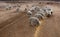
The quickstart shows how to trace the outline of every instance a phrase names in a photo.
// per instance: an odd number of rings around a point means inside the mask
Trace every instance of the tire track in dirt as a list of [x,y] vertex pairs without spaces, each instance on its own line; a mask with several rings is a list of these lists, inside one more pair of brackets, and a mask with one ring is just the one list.
[[[28,17],[25,14],[22,14],[22,16],[20,18],[16,19],[17,20],[9,24],[11,24],[2,30],[1,33],[3,33],[3,35],[6,35],[6,33],[4,31],[9,32],[9,31],[14,31],[10,34],[11,35],[11,37],[13,37],[13,34],[15,37],[19,37],[22,36],[23,37],[22,34],[24,35],[24,37],[27,37],[30,36],[30,34],[31,34],[32,37],[33,35],[31,33],[33,33],[34,32],[33,29],[29,26],[29,23],[28,23]],[[12,26],[14,27],[14,29],[12,28],[13,30],[10,30],[11,27]],[[10,36],[7,35],[8,37],[10,37]],[[21,33],[18,33],[18,31]],[[6,31],[8,29],[8,31]],[[20,36],[19,34],[21,34]],[[15,33],[15,34],[12,33]],[[29,31],[27,32],[27,31]],[[26,34],[26,33],[28,33]],[[1,35],[2,36],[2,34]],[[4,33],[3,33],[4,32]],[[26,33],[25,32],[26,32]],[[5,34],[4,33],[5,33]],[[29,34],[30,33],[30,34]],[[12,34],[12,35],[11,34]],[[27,34],[28,34],[28,35]],[[26,36],[27,35],[27,36]]]
[[[0,29],[4,29],[6,27],[4,26],[9,26],[9,24],[20,18],[21,18],[21,17],[23,13],[20,13],[15,16],[5,21],[0,24],[1,25],[3,26],[0,26]],[[25,16],[24,14],[23,18]]]

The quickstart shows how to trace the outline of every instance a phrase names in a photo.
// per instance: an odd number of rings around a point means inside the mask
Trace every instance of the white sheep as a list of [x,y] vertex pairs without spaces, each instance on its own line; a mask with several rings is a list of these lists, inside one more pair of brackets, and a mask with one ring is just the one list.
[[52,15],[53,11],[50,7],[47,6],[42,9],[45,10],[46,14],[47,12],[47,17],[50,17]]
[[40,22],[38,18],[34,17],[31,17],[29,18],[30,22],[31,27],[32,26],[36,26],[40,25]]
[[45,17],[41,14],[38,14],[38,13],[33,16],[36,17],[40,20],[44,18]]
[[30,18],[32,16],[32,12],[30,11],[28,11],[27,14]]
[[45,10],[39,9],[41,10],[36,13],[39,14],[40,14],[45,17],[46,16],[46,12],[43,11]]
[[32,14],[32,16],[39,11],[39,7],[38,6],[35,6],[31,7],[31,8],[26,10],[28,16],[30,17]]
[[8,6],[7,5],[6,10],[10,10],[11,8],[11,6]]
[[29,9],[31,12],[35,12],[39,11],[40,7],[38,6],[33,6]]

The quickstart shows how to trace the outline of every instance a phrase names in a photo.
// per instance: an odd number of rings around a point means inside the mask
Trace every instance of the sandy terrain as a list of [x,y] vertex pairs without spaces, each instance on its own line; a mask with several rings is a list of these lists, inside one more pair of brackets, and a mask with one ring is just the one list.
[[[5,12],[7,11],[3,12],[2,14],[4,14],[4,12],[6,15],[2,16],[1,15],[0,20],[3,22],[1,23],[0,24],[0,37],[60,37],[60,6],[59,8],[60,4],[43,4],[43,6],[47,5],[51,7],[53,10],[53,16],[49,17],[51,18],[46,18],[41,25],[42,26],[34,27],[29,26],[29,21],[28,23],[29,20],[25,12],[24,14],[23,12],[16,14],[18,13],[14,13],[14,10],[12,14],[11,14],[10,10],[8,14],[7,15],[6,13]],[[6,22],[2,21],[2,20],[6,18],[4,17],[8,18],[9,17],[11,19],[6,19],[9,21],[4,21]],[[23,4],[21,7],[22,10],[24,8],[26,4]],[[32,5],[32,3],[29,3],[29,5]],[[8,16],[10,15],[14,17],[12,17]],[[1,17],[3,17],[3,19],[1,19]],[[33,4],[34,4],[34,3],[33,2]],[[36,4],[37,4],[37,3],[36,2]]]

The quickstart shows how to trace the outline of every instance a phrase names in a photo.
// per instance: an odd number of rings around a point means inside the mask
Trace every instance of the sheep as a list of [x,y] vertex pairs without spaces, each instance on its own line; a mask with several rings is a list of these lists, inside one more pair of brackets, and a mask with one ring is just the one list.
[[37,13],[37,14],[34,15],[34,17],[36,17],[40,20],[41,20],[45,17],[42,15]]
[[10,10],[11,8],[11,6],[8,6],[7,5],[6,10]]
[[36,11],[35,10],[35,7],[31,7],[29,10],[32,12]]
[[53,12],[52,11],[48,11],[47,9],[46,13],[47,11],[47,17],[50,17],[51,16]]
[[40,7],[38,5],[37,7],[36,5],[35,10],[40,11]]
[[47,7],[43,8],[44,11],[45,9],[46,14],[47,12],[46,17],[50,17],[52,14],[53,13],[51,8]]
[[30,11],[28,11],[27,14],[30,18],[32,16],[32,12]]
[[39,10],[38,6],[34,6],[29,9],[25,9],[25,11],[26,11],[28,16],[29,16],[33,15],[39,11]]
[[21,10],[18,8],[17,7],[16,12],[19,12]]
[[45,10],[39,9],[41,10],[36,13],[39,14],[40,14],[45,17],[46,16],[46,12],[43,11]]
[[40,22],[38,18],[34,17],[31,17],[29,18],[30,22],[29,22],[31,26],[39,26],[40,24]]
[[32,6],[30,9],[31,12],[35,12],[39,11],[40,7],[38,6]]

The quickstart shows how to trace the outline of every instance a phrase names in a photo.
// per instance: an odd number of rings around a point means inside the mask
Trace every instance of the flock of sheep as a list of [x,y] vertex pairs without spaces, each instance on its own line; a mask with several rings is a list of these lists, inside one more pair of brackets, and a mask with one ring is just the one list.
[[4,5],[0,5],[0,8],[5,10],[9,10],[16,9],[16,11],[17,13],[20,9],[20,4],[4,4],[6,5],[2,4]]
[[[41,25],[41,21],[40,20],[44,19],[45,17],[50,17],[52,15],[53,12],[52,12],[52,9],[46,6],[46,7],[40,8],[40,6],[33,6],[30,9],[26,9],[26,11],[27,13],[26,14],[28,15],[29,18],[29,22],[31,26],[38,26]],[[20,8],[20,5],[17,5],[17,6],[13,6],[13,8],[16,8],[17,7],[16,12],[19,12],[20,9],[19,8]],[[5,9],[10,10],[12,8],[12,6],[9,6],[8,4],[7,8]],[[17,6],[18,6],[18,7]]]
[[37,26],[41,25],[41,21],[40,20],[44,19],[46,17],[50,17],[52,14],[53,13],[51,8],[47,7],[48,6],[41,8],[38,6],[33,6],[29,9],[27,9],[27,14],[29,18],[29,22],[31,26]]

